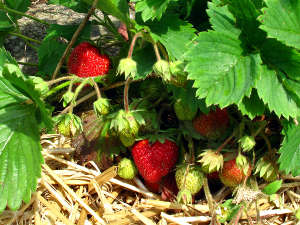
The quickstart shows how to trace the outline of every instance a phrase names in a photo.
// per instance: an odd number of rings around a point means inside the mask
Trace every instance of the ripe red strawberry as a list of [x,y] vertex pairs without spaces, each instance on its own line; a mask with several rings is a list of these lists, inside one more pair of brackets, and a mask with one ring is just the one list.
[[68,60],[68,71],[70,74],[74,74],[80,77],[92,77],[99,76],[107,74],[109,69],[110,63],[110,61],[107,55],[101,54],[100,53],[96,47],[87,42],[82,42],[74,48],[74,49],[71,53]]
[[164,143],[157,141],[152,144],[150,144],[148,139],[146,139],[138,142],[133,146],[132,151],[132,156],[140,174],[147,182],[151,183],[155,183],[160,181],[162,177],[167,175],[171,170],[175,164],[177,160],[178,156],[178,147],[175,143],[171,141],[166,139]]
[[[235,158],[228,161],[225,161],[223,167],[222,171],[220,171],[219,176],[220,179],[223,184],[228,187],[235,187],[243,182],[243,181],[246,177],[245,173],[240,169],[236,163],[236,158]],[[252,170],[250,166],[249,166],[247,174],[247,176],[250,176]]]
[[219,138],[226,129],[229,123],[229,117],[226,109],[223,109],[217,108],[216,111],[210,111],[210,113],[206,115],[207,114],[203,114],[197,117],[193,120],[193,125],[196,131],[199,133],[203,136],[209,139],[215,139]]

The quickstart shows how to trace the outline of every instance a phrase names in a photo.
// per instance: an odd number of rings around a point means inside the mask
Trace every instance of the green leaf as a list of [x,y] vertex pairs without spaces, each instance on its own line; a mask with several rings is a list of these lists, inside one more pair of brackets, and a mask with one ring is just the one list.
[[55,69],[57,64],[59,61],[66,47],[66,45],[54,39],[50,39],[46,40],[43,40],[43,41],[38,50],[39,66],[39,73],[44,76],[51,76]]
[[[44,41],[56,38],[57,37],[62,37],[68,40],[69,41],[71,40],[73,35],[77,29],[78,27],[78,25],[67,25],[51,24],[49,28],[47,30],[47,34],[44,39]],[[82,41],[85,40],[89,40],[90,38],[91,28],[91,24],[92,23],[88,22],[80,33],[80,34],[77,39],[77,43]]]
[[[127,0],[99,0],[97,6],[97,8],[104,12],[109,14],[119,19],[123,22],[127,24],[129,21],[129,11],[128,4]],[[85,2],[89,4],[90,5],[92,4],[94,0],[82,0]]]
[[6,12],[0,9],[0,31],[7,31],[12,30],[14,29],[14,25],[11,22],[7,16]]
[[1,8],[6,7],[16,10],[23,13],[27,11],[29,6],[31,5],[31,1],[29,0],[4,0],[4,2],[0,4],[0,31],[4,31],[13,30],[15,27],[16,20],[20,19],[22,16],[16,14],[8,13],[4,10],[1,9]]
[[197,96],[200,98],[206,98],[206,103],[208,106],[214,104],[219,104],[222,108],[234,103],[239,104],[242,100],[244,96],[250,96],[252,87],[260,72],[260,68],[261,60],[259,55],[253,55],[243,56],[243,50],[240,46],[240,41],[220,32],[212,31],[202,32],[196,40],[197,42],[191,47],[186,56],[188,63],[186,70],[189,74],[188,79],[194,80],[194,87],[197,88]]
[[75,11],[80,13],[84,13],[88,12],[89,8],[88,4],[87,4],[80,0],[49,0],[48,3],[49,4],[62,5],[71,9]]
[[254,89],[253,89],[250,97],[244,97],[243,100],[238,106],[239,109],[243,115],[247,115],[250,119],[254,119],[256,116],[263,115],[264,111],[265,111],[265,107],[264,103],[259,97],[256,90]]
[[3,67],[5,63],[9,63],[13,64],[18,65],[17,61],[13,58],[9,52],[7,52],[4,48],[0,48],[0,76],[2,76],[2,73]]
[[289,117],[296,118],[299,113],[299,107],[296,102],[294,98],[283,85],[281,81],[278,77],[275,71],[269,70],[266,66],[262,66],[262,70],[256,83],[256,87],[259,97],[263,100],[265,104],[268,104],[270,111],[274,111],[279,117],[282,116],[289,118]]
[[207,13],[209,17],[209,20],[214,30],[220,32],[237,39],[240,35],[241,31],[235,27],[235,23],[236,23],[234,16],[232,15],[228,9],[228,6],[217,6],[217,1],[212,1],[214,2],[208,2],[208,8]]
[[232,0],[227,0],[225,1],[229,3],[229,9],[236,19],[236,25],[241,29],[242,33],[241,32],[241,37],[243,44],[250,48],[251,51],[253,46],[254,47],[259,47],[263,44],[262,43],[266,36],[265,32],[258,28],[260,24],[257,18],[260,14],[260,12],[256,9],[255,4],[251,1],[253,0],[238,0],[240,1]]
[[36,191],[37,182],[37,178],[40,177],[41,170],[40,166],[43,161],[41,153],[41,148],[37,123],[34,115],[35,115],[34,109],[32,105],[16,104],[0,109],[0,185],[0,213],[5,209],[7,204],[10,209],[15,210],[20,207],[22,200],[28,203],[32,192]]
[[278,71],[281,71],[285,73],[289,78],[300,81],[300,53],[294,49],[290,47],[288,47],[280,42],[274,39],[267,39],[263,44],[261,50],[261,55],[265,62],[266,63]]
[[36,104],[38,111],[42,117],[42,121],[48,129],[52,129],[52,121],[50,117],[50,113],[48,109],[46,108],[45,104],[40,98],[40,94],[36,89],[35,91],[34,84],[29,80],[31,79],[25,80],[26,79],[19,68],[16,65],[12,64],[7,64],[4,66],[3,73],[3,77],[6,79],[19,90],[22,94],[26,96],[30,99]]
[[132,58],[137,62],[137,75],[133,78],[136,79],[143,79],[152,72],[154,63],[156,62],[156,58],[153,49],[153,47],[149,45],[147,47],[134,51]]
[[300,126],[295,125],[293,122],[285,121],[283,123],[283,129],[284,139],[279,150],[280,156],[278,161],[280,165],[279,169],[283,171],[288,174],[288,173],[292,173],[293,177],[294,176],[300,175],[300,169],[299,165],[300,161]]
[[136,12],[141,13],[142,18],[144,22],[145,22],[151,19],[152,20],[156,19],[159,20],[161,19],[163,14],[166,10],[168,6],[169,3],[173,1],[178,1],[176,0],[135,0],[131,2],[137,2],[135,8]]
[[281,188],[282,180],[277,180],[273,182],[264,187],[265,188],[261,191],[264,193],[268,195],[270,195],[274,194]]
[[180,19],[175,15],[166,15],[158,22],[156,21],[145,24],[150,28],[151,32],[150,34],[155,41],[160,41],[164,46],[167,50],[169,55],[171,58],[180,60],[188,49],[188,44],[190,44],[192,40],[196,37],[195,30],[192,25]]
[[300,1],[296,0],[265,0],[267,7],[262,9],[263,13],[259,18],[262,23],[260,28],[266,31],[269,38],[270,37],[275,38],[289,46],[294,47],[300,49]]

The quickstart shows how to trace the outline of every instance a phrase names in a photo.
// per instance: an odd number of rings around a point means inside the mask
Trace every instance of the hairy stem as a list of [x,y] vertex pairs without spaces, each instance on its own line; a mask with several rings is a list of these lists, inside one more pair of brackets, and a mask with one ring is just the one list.
[[50,86],[56,83],[66,80],[73,80],[75,77],[75,79],[78,77],[72,76],[66,76],[64,77],[63,77],[53,80],[47,82],[48,86]]
[[157,45],[157,43],[154,43],[153,45],[155,53],[157,60],[157,61],[161,60],[161,58]]
[[131,79],[129,78],[128,77],[125,83],[124,90],[124,104],[125,112],[128,113],[130,111],[129,108],[128,93]]
[[39,65],[34,63],[20,62],[21,61],[17,62],[18,64],[23,65],[35,67],[38,67]]
[[101,97],[101,92],[99,88],[97,83],[95,82],[94,78],[92,78],[90,79],[93,85],[97,95],[97,99],[100,99]]
[[132,56],[133,51],[137,38],[141,37],[141,33],[139,32],[140,33],[136,33],[133,38],[131,42],[130,47],[128,52],[128,56],[126,57],[131,58]]
[[38,40],[34,39],[19,33],[13,32],[7,32],[11,35],[13,35],[21,38],[28,41],[34,42],[38,44],[41,44],[42,42]]
[[210,212],[212,216],[215,212],[214,211],[214,201],[209,188],[208,181],[207,177],[205,175],[203,181],[203,186],[206,199],[208,203]]
[[71,81],[66,81],[68,82],[65,82],[55,87],[50,90],[45,94],[45,98],[51,95],[64,88],[70,85]]
[[86,80],[82,80],[84,81],[76,88],[73,100],[72,101],[70,106],[71,106],[69,109],[69,113],[72,113],[73,111],[73,109],[75,105],[76,100],[83,87],[88,83],[90,82],[90,79],[84,79]]
[[81,23],[78,27],[74,34],[73,34],[72,38],[64,52],[57,65],[54,72],[53,71],[52,80],[54,80],[55,79],[66,57],[72,47],[76,41],[80,33],[83,29],[86,24],[93,13],[95,9],[98,2],[98,0],[94,0],[90,9],[88,13]]
[[[94,91],[84,96],[78,100],[74,106],[74,107],[84,102],[88,99],[96,95],[96,91]],[[123,86],[127,82],[123,81],[122,82],[118,82],[111,85],[111,86],[100,88],[100,91],[104,91],[112,89]],[[67,107],[61,112],[58,114],[62,114],[66,113],[69,110],[70,106]],[[134,80],[131,82],[136,82],[141,80]]]
[[234,130],[230,137],[229,137],[217,148],[216,153],[220,153],[220,152],[232,139],[235,135],[237,131],[238,130]]

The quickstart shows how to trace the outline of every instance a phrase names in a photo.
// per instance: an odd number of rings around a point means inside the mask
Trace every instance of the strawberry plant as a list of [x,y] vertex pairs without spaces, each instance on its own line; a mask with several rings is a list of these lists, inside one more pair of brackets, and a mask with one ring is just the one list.
[[[99,156],[109,144],[108,155],[126,154],[134,160],[124,159],[119,166],[119,175],[124,178],[134,178],[137,173],[135,166],[144,182],[159,189],[167,177],[175,171],[177,184],[181,196],[187,196],[189,201],[203,187],[207,197],[207,181],[204,174],[218,171],[221,181],[227,186],[246,185],[249,175],[259,180],[274,181],[282,174],[300,175],[300,127],[298,123],[300,116],[300,2],[296,0],[213,0],[209,1],[177,0],[76,0],[69,1],[48,0],[48,4],[64,5],[72,10],[86,15],[81,24],[71,25],[50,24],[26,13],[31,0],[5,0],[0,2],[0,213],[7,208],[17,210],[23,201],[29,202],[32,194],[36,189],[43,161],[40,134],[56,132],[69,137],[76,137],[83,132],[87,137],[92,132],[97,140]],[[4,41],[11,35],[24,39],[29,46],[38,52],[38,73],[26,74],[22,72],[19,64],[4,47]],[[46,26],[47,33],[41,42],[21,33],[17,21],[24,16]],[[96,118],[91,129],[87,132],[82,122],[82,112],[92,110]],[[94,26],[104,28],[97,37],[90,38]],[[230,152],[237,158],[226,160],[226,152]],[[117,18],[121,25],[112,22],[111,17]],[[132,171],[126,171],[127,164],[131,166]],[[179,167],[175,164],[189,166]],[[167,136],[171,131],[172,137]]]

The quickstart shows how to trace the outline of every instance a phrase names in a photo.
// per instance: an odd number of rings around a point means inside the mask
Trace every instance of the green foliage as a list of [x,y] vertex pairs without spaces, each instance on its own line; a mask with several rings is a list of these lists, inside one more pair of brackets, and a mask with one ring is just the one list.
[[265,0],[267,7],[262,9],[263,13],[259,18],[262,24],[260,27],[267,32],[268,37],[275,38],[280,41],[291,47],[300,48],[300,20],[299,16],[300,12],[300,2],[296,0],[280,0],[276,1],[272,0]]
[[26,12],[31,3],[31,1],[29,0],[5,0],[1,2],[0,3],[0,31],[7,31],[15,29],[15,24],[17,20],[21,18],[21,16],[17,14],[13,13],[8,13],[2,8],[8,8],[21,12]]
[[[300,3],[296,0],[214,0],[208,1],[184,0],[99,0],[96,8],[103,12],[104,19],[91,17],[72,46],[87,40],[109,55],[111,61],[109,74],[100,78],[86,80],[74,94],[72,87],[64,89],[70,83],[75,86],[78,81],[59,77],[66,73],[67,58],[57,76],[59,80],[47,82],[50,78],[68,44],[61,41],[70,42],[79,25],[64,25],[52,24],[47,27],[47,34],[40,45],[34,44],[38,51],[38,73],[31,77],[23,74],[14,58],[1,47],[0,50],[0,213],[7,206],[12,209],[18,209],[22,201],[29,202],[31,193],[36,189],[37,179],[40,175],[42,159],[39,137],[40,128],[51,130],[52,126],[51,113],[47,104],[51,102],[57,112],[63,110],[60,106],[60,98],[64,107],[70,107],[69,113],[54,118],[58,124],[58,130],[68,136],[75,135],[87,129],[85,121],[77,115],[76,106],[85,98],[92,96],[91,87],[100,88],[101,101],[89,102],[80,110],[95,107],[97,122],[92,126],[100,136],[98,146],[101,153],[105,153],[112,157],[141,138],[150,134],[156,139],[166,139],[163,134],[171,130],[176,137],[183,155],[188,147],[192,146],[191,142],[195,141],[195,148],[209,141],[196,133],[191,120],[197,112],[208,113],[213,107],[226,108],[231,118],[227,136],[241,122],[240,136],[253,135],[253,142],[256,128],[249,119],[263,119],[266,124],[282,123],[283,132],[279,124],[276,131],[267,137],[270,141],[271,149],[277,149],[280,145],[279,169],[288,174],[299,175],[300,129],[298,124],[300,116]],[[26,12],[31,1],[27,0],[0,0],[0,46],[11,31],[18,31],[18,20]],[[49,4],[63,5],[77,12],[88,13],[94,0],[48,0]],[[241,207],[227,200],[220,208],[222,213],[221,221],[229,220]],[[91,30],[94,25],[99,25],[109,31],[101,33],[99,38],[91,40]],[[265,188],[265,193],[272,194],[279,189],[282,181],[276,181]],[[277,166],[267,172],[268,165],[264,164],[257,169],[260,176],[273,171],[277,179]],[[256,154],[261,142],[257,145],[245,146],[245,156],[250,149]],[[129,18],[129,1],[135,9],[135,18]],[[119,28],[108,18],[112,16],[123,22]],[[219,146],[218,140],[208,142],[213,149]],[[247,170],[244,157],[239,157],[242,166]],[[135,34],[140,34],[138,40],[133,44],[132,40]],[[234,147],[239,146],[235,139],[230,144]],[[51,92],[54,100],[48,98],[44,99]],[[91,82],[89,87],[83,88],[87,82]],[[126,76],[117,76],[118,71]],[[223,214],[226,208],[230,210]],[[174,102],[181,103],[174,106]]]
[[88,4],[80,0],[49,0],[48,3],[49,4],[62,5],[67,7],[77,12],[82,13],[86,13],[88,10],[89,9]]
[[131,2],[136,2],[136,8],[135,8],[137,13],[141,13],[141,16],[144,22],[145,22],[151,19],[152,20],[156,19],[159,20],[161,19],[163,14],[166,10],[170,2],[175,1],[179,1],[177,0],[131,0]]
[[150,29],[150,34],[154,41],[158,41],[161,42],[168,52],[168,53],[171,58],[180,60],[183,58],[183,54],[188,50],[188,45],[195,37],[195,30],[190,23],[182,20],[176,15],[172,14],[168,15],[165,15],[160,21],[156,21],[144,23],[138,20],[137,21],[142,28]]
[[292,123],[293,122],[284,121],[283,124],[284,128],[283,133],[285,136],[280,149],[279,150],[280,156],[279,161],[280,165],[279,169],[284,171],[286,173],[292,173],[293,177],[300,174],[300,169],[299,165],[300,159],[300,127]]
[[40,75],[50,77],[54,71],[58,62],[60,58],[63,54],[65,50],[66,46],[66,45],[62,43],[55,39],[44,39],[38,50],[39,68],[39,73]]
[[279,180],[275,181],[271,183],[264,187],[265,188],[261,191],[264,193],[268,195],[272,195],[274,194],[281,188],[282,180]]
[[[11,57],[4,49],[0,49],[0,127],[0,183],[2,184],[0,189],[0,213],[4,210],[7,205],[10,209],[15,210],[19,208],[22,202],[29,202],[31,197],[31,193],[35,191],[37,184],[37,178],[40,177],[41,169],[41,164],[43,160],[41,153],[40,137],[39,132],[39,124],[42,123],[50,129],[52,125],[49,112],[39,96],[39,92],[35,90],[30,80],[26,78],[15,64],[8,64],[14,62]],[[38,120],[42,117],[42,121]]]
[[[114,16],[122,21],[127,24],[129,21],[129,10],[127,2],[127,0],[99,0],[97,6],[97,8],[104,12],[113,16]],[[89,4],[90,5],[92,4],[93,0],[82,0],[85,2]]]

